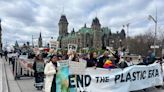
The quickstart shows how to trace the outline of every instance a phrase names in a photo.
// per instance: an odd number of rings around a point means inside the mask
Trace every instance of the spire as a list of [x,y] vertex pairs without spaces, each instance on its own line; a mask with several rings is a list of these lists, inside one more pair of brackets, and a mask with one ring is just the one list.
[[42,39],[41,33],[40,31],[39,39]]
[[73,27],[72,32],[75,32]]
[[64,5],[62,8],[62,15],[64,15]]
[[120,33],[123,34],[125,34],[125,28],[124,30],[125,26],[124,24],[123,27]]
[[86,23],[84,24],[84,28],[87,28]]
[[101,29],[101,25],[98,18],[96,16],[92,21],[92,25],[91,25],[93,30],[100,30]]
[[96,17],[95,17],[92,22],[92,25],[100,25],[99,19]]
[[73,28],[71,33],[74,34],[75,32],[74,28]]
[[41,47],[42,47],[42,38],[41,31],[39,37],[38,42],[38,46]]
[[16,40],[15,45],[16,48],[19,47],[18,42]]
[[63,14],[62,14],[60,19],[59,22],[60,23],[68,23],[66,16]]

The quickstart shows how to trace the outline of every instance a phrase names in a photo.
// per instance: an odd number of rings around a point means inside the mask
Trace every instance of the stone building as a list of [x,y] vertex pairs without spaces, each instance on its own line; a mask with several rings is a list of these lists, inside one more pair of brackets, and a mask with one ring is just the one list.
[[74,29],[72,29],[71,33],[68,33],[68,24],[69,24],[65,15],[62,15],[60,19],[58,24],[59,28],[59,35],[58,40],[60,45],[58,46],[63,49],[67,48],[68,44],[78,44],[78,47],[81,48],[86,48],[86,47],[98,49],[105,48],[107,46],[113,47],[114,45],[114,48],[118,48],[119,46],[123,46],[123,40],[124,42],[126,37],[125,35],[125,31],[123,28],[119,34],[119,32],[115,33],[111,33],[111,29],[110,29],[107,27],[101,27],[101,25],[98,18],[96,16],[92,21],[91,27],[87,27],[85,23],[84,25],[85,26],[79,29],[76,33]]

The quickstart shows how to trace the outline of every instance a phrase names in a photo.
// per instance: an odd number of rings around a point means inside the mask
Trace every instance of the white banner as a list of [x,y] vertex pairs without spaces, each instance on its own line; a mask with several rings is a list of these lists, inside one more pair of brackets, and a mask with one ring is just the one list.
[[136,65],[129,67],[125,68],[124,70],[118,69],[109,70],[105,69],[101,69],[97,68],[98,69],[92,68],[88,68],[85,70],[85,74],[73,75],[69,75],[69,87],[71,92],[126,92],[138,90],[163,84],[163,80],[162,75],[161,68],[160,64],[156,63],[146,66],[144,65]]

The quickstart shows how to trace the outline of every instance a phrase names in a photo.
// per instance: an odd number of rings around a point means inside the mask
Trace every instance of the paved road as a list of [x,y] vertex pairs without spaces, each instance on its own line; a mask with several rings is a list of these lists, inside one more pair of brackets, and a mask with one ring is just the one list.
[[29,77],[25,77],[23,78],[19,79],[21,80],[17,80],[17,82],[20,88],[21,88],[21,92],[44,92],[42,91],[38,91],[34,86],[34,79]]

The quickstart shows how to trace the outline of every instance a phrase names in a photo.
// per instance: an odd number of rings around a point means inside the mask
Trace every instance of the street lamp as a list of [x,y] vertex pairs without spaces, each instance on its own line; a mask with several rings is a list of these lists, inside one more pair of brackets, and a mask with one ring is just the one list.
[[128,44],[129,46],[128,42],[129,32],[129,27],[130,23],[128,23],[126,24],[127,28],[127,36],[126,41],[127,47],[127,51],[129,51],[129,47]]
[[155,30],[154,43],[154,47],[153,45],[154,49],[154,54],[156,54],[156,49],[155,44],[156,46],[156,41],[157,29],[157,14],[156,12],[156,17],[154,18],[153,16],[149,15],[148,18],[149,20],[153,20],[153,21],[155,24]]

